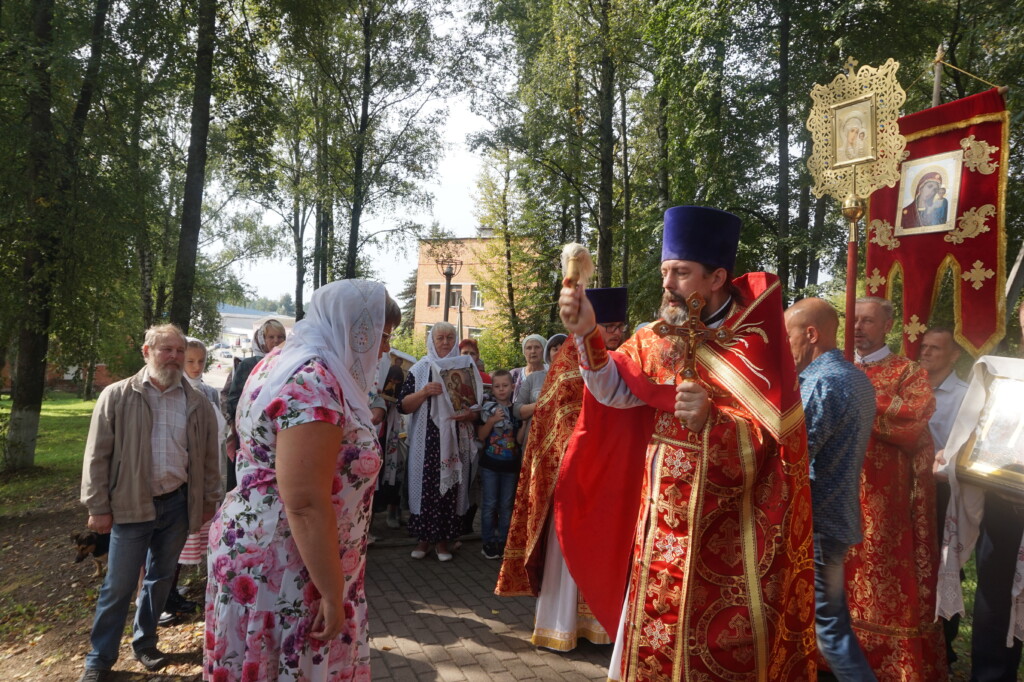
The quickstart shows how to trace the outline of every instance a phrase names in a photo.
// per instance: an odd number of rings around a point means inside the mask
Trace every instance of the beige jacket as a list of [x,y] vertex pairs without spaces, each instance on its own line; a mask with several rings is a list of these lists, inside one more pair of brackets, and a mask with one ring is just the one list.
[[[153,521],[156,516],[151,490],[152,464],[152,414],[144,393],[142,369],[134,376],[115,383],[103,390],[94,409],[84,455],[81,500],[91,515],[112,514],[114,524]],[[214,409],[207,398],[195,390],[183,378],[182,383],[187,405],[188,499],[189,533],[198,532],[203,522],[203,515],[215,512],[223,497],[219,464],[218,427]]]

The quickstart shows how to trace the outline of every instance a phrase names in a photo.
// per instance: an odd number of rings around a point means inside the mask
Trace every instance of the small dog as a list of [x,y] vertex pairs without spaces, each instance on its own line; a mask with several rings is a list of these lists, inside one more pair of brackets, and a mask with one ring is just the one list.
[[81,563],[87,556],[91,556],[95,566],[95,571],[92,577],[105,577],[110,541],[110,533],[102,534],[91,531],[84,531],[79,533],[71,535],[71,541],[76,545],[77,553],[74,563]]

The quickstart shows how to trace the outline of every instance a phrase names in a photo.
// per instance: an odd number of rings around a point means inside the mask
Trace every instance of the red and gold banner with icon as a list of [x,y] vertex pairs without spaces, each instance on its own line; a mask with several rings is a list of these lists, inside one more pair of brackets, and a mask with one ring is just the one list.
[[894,188],[881,188],[871,195],[867,231],[866,291],[872,296],[889,296],[894,278],[901,279],[903,287],[903,353],[915,359],[943,278],[951,271],[954,286],[955,339],[975,357],[991,351],[1005,334],[1005,257],[1004,202],[1007,179],[1009,117],[1002,95],[995,89],[899,118],[900,132],[907,138],[906,157],[901,164],[901,180]]

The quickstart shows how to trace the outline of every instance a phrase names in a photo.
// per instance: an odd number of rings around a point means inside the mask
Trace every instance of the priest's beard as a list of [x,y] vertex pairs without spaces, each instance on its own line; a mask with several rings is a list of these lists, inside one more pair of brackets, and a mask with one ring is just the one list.
[[[661,318],[671,325],[679,326],[684,324],[688,318],[688,310],[685,298],[666,290],[663,295],[662,304],[659,313]],[[669,305],[673,302],[678,304],[675,306]]]

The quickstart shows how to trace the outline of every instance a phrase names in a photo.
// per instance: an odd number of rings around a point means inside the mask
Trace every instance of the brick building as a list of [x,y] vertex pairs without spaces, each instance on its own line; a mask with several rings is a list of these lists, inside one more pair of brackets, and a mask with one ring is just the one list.
[[445,277],[442,273],[444,266],[438,267],[438,260],[449,260],[458,262],[452,268],[457,271],[451,282],[448,321],[461,329],[460,338],[477,337],[485,330],[490,309],[479,284],[487,271],[487,251],[494,238],[487,236],[478,237],[444,240],[420,240],[418,250],[416,296],[414,319],[414,333],[423,338],[435,323],[444,320],[444,307]]

